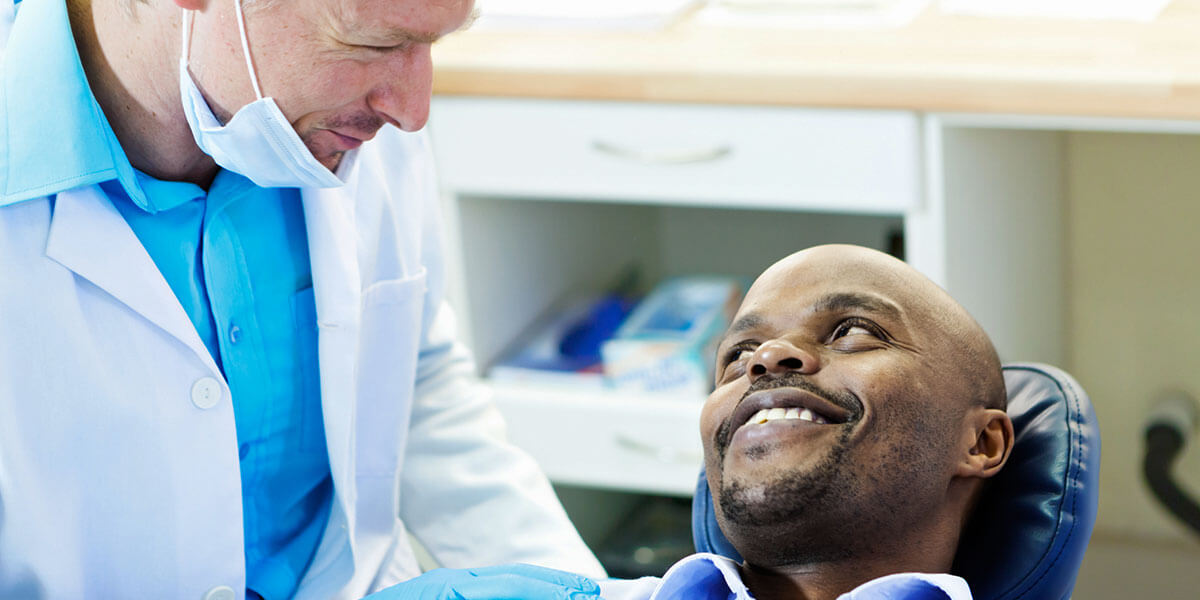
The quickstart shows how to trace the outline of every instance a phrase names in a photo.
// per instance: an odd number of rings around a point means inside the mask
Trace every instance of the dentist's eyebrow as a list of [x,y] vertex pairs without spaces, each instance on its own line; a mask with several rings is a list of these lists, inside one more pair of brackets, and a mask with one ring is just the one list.
[[413,42],[425,44],[432,44],[438,41],[450,33],[457,33],[467,30],[476,22],[480,15],[479,8],[475,6],[462,25],[447,34],[422,32],[404,28],[397,28],[378,33],[376,40],[385,44],[408,42]]
[[373,41],[382,45],[389,44],[397,44],[405,42],[412,42],[424,44],[431,44],[443,37],[441,33],[429,33],[406,29],[393,29],[373,37]]
[[845,312],[857,309],[870,313],[883,315],[897,320],[901,319],[901,310],[892,302],[870,295],[855,293],[832,293],[821,298],[814,303],[811,309],[812,312]]

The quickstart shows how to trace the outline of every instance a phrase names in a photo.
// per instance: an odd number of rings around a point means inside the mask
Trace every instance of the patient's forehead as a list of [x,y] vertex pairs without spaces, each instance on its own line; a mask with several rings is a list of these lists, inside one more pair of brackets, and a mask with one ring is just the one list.
[[764,271],[755,285],[760,283],[772,285],[800,279],[811,281],[830,281],[853,282],[874,287],[887,288],[913,286],[925,287],[926,278],[906,263],[884,253],[864,247],[845,245],[827,245],[810,248],[793,254],[781,259]]
[[[779,334],[794,327],[821,326],[819,321],[803,321],[805,314],[831,294],[859,295],[895,306],[900,318],[884,327],[907,347],[919,353],[930,366],[978,389],[966,395],[982,395],[989,406],[1003,406],[1004,389],[999,359],[988,335],[973,317],[941,287],[906,263],[881,252],[857,246],[830,245],[810,248],[784,258],[767,269],[749,290],[734,320],[734,325],[748,316],[759,317]],[[724,344],[735,342],[735,338],[727,334]],[[871,314],[884,315],[885,311]]]
[[884,315],[909,318],[936,314],[946,301],[953,302],[943,291],[922,275],[903,262],[880,252],[854,246],[821,246],[793,254],[772,265],[757,279],[747,294],[738,315],[749,313],[773,315],[795,311],[853,307]]

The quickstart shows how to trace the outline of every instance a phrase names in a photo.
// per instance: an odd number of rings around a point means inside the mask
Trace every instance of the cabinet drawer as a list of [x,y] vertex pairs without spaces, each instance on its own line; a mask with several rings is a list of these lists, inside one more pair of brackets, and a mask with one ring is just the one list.
[[532,455],[553,482],[559,483],[691,497],[702,462],[702,451],[699,432],[699,418],[702,400],[655,397],[636,397],[591,391],[561,390],[528,386],[494,385],[497,403],[507,422],[509,440]]
[[919,120],[910,112],[512,99],[439,97],[434,102],[430,128],[442,183],[458,194],[699,205],[899,214],[916,205],[920,194]]

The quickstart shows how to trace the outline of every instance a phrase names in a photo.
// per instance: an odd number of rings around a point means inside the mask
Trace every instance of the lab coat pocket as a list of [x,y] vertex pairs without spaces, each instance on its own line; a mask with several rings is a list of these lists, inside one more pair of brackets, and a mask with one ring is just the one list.
[[426,289],[426,273],[423,269],[414,275],[401,279],[380,281],[373,284],[364,291],[357,382],[356,452],[359,476],[395,475],[410,416],[421,337],[422,314]]

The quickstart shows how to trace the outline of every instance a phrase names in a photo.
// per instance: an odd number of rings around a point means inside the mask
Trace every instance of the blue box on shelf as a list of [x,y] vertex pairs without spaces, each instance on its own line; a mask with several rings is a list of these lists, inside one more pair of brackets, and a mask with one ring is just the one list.
[[716,345],[740,299],[742,288],[741,282],[735,278],[708,276],[689,276],[670,279],[658,285],[633,311],[617,331],[613,338],[603,343],[601,350],[605,374],[610,385],[616,389],[642,393],[667,393],[703,397],[711,388],[711,372]]

